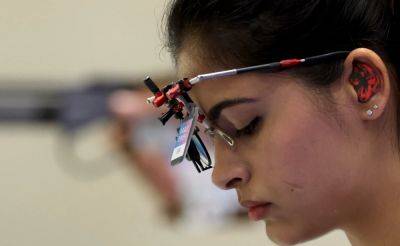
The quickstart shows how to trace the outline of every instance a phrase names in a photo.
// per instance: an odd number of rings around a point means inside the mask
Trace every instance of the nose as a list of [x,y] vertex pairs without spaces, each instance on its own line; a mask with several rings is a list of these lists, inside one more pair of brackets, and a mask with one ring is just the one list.
[[213,169],[212,178],[213,183],[220,188],[224,190],[232,189],[233,188],[237,188],[246,183],[249,182],[251,175],[247,165],[246,166],[242,160],[241,162],[238,155],[226,147],[226,143],[216,143],[219,141],[216,141],[215,146],[215,164]]

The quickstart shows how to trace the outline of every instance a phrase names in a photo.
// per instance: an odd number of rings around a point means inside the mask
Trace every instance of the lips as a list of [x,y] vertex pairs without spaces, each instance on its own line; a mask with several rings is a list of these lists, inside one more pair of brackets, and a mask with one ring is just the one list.
[[244,207],[248,208],[248,216],[250,220],[254,221],[258,221],[264,219],[268,214],[270,210],[272,203],[266,202],[261,202],[248,201],[241,203]]

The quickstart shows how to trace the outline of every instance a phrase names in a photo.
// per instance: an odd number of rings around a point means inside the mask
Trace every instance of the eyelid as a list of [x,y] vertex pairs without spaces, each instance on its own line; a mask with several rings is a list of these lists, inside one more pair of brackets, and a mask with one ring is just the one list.
[[[252,135],[257,129],[263,118],[260,116],[256,116],[244,127],[240,129],[237,129],[236,132],[235,137],[238,138],[242,136],[243,135]],[[247,131],[251,131],[249,133],[245,132]]]

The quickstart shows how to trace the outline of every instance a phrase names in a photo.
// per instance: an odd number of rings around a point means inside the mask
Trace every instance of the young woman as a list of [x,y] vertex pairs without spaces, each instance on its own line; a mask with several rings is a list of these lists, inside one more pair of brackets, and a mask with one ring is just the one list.
[[190,77],[200,74],[269,63],[291,58],[307,58],[303,60],[281,62],[281,69],[268,73],[262,70],[205,81],[196,85],[190,94],[214,126],[235,139],[235,148],[230,147],[219,138],[215,139],[216,164],[213,173],[213,182],[222,189],[236,189],[240,204],[248,208],[251,220],[265,220],[267,235],[278,244],[291,245],[318,237],[334,229],[343,229],[353,245],[400,245],[400,206],[399,113],[400,32],[398,0],[205,0],[201,1],[177,0],[172,2],[167,20],[168,45],[175,59],[179,77]]

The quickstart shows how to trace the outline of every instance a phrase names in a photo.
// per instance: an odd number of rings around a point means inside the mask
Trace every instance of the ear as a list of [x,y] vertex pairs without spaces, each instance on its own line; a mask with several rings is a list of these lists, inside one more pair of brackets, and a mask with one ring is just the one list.
[[343,82],[354,106],[359,114],[362,120],[375,120],[382,116],[383,112],[388,106],[390,96],[391,86],[390,78],[387,67],[378,54],[371,50],[363,48],[358,48],[360,49],[353,50],[346,59],[344,65]]

